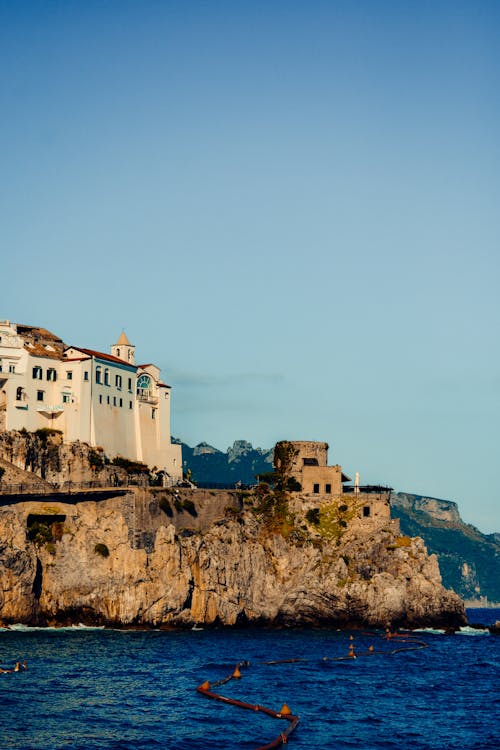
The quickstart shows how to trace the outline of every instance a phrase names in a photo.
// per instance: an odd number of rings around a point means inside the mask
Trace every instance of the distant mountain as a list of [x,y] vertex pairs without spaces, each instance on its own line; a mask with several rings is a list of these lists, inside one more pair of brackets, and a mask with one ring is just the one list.
[[[465,600],[484,604],[500,602],[500,533],[485,535],[473,526],[464,523],[454,502],[407,493],[395,493],[392,497],[393,517],[400,519],[402,533],[423,538],[430,553],[437,555],[445,588],[451,588]],[[192,448],[178,440],[173,441],[182,445],[183,464],[185,469],[191,469],[193,481],[201,483],[233,485],[240,481],[243,485],[254,484],[258,475],[272,470],[273,450],[255,448],[246,440],[237,440],[225,453],[204,442]]]
[[402,532],[411,536],[419,536],[423,538],[429,552],[437,554],[444,585],[448,588],[453,588],[464,600],[475,601],[486,600],[490,603],[498,603],[500,599],[500,533],[485,535],[472,525],[464,523],[460,516],[457,505],[453,502],[406,493],[396,493],[392,497],[393,516],[400,518]]
[[217,449],[207,443],[203,442],[192,448],[178,440],[173,440],[182,445],[182,456],[184,469],[190,469],[192,473],[192,478],[195,483],[201,483],[233,485],[239,482],[244,485],[256,484],[258,475],[272,470],[273,450],[263,450],[259,448],[253,448],[252,444],[243,440],[238,440],[224,452]]

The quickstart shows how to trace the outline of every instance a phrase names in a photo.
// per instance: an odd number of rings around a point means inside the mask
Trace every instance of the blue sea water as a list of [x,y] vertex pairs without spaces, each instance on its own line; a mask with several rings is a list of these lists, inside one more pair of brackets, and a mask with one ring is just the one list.
[[[240,680],[232,680],[216,690],[222,694],[279,710],[285,701],[300,718],[300,724],[289,740],[289,749],[322,748],[373,750],[478,750],[500,748],[499,720],[500,694],[498,689],[500,638],[485,631],[466,629],[454,636],[427,630],[413,635],[428,646],[424,649],[400,639],[385,640],[375,634],[352,633],[330,630],[202,630],[179,632],[99,630],[75,627],[67,629],[16,629],[0,631],[0,664],[7,666],[26,657],[29,670],[0,676],[0,750],[225,750],[231,748],[252,749],[272,741],[287,724],[258,712],[238,709],[201,696],[194,689],[205,680],[215,681],[227,675],[238,661],[249,660]],[[489,624],[500,618],[500,610],[470,610],[469,621]],[[304,660],[293,663],[266,665],[261,662],[294,658]],[[351,642],[359,658],[336,660],[348,653]],[[372,655],[362,655],[371,644],[376,650]]]

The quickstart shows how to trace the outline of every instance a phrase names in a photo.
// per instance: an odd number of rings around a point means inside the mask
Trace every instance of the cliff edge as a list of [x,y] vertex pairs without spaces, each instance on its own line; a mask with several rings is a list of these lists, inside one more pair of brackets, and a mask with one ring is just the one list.
[[285,495],[268,492],[211,492],[191,489],[129,488],[93,502],[75,493],[19,501],[15,498],[0,508],[0,618],[5,623],[47,624],[80,623],[120,626],[179,627],[250,624],[281,625],[392,626],[457,626],[466,622],[463,603],[454,593],[443,589],[436,556],[428,556],[422,539],[401,536],[396,522],[362,532],[339,522],[339,507],[317,510],[298,496],[292,503]]

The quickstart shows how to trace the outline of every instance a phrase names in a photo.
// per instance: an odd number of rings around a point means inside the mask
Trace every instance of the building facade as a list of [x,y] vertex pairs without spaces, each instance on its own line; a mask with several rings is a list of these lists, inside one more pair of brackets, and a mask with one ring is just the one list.
[[61,339],[43,328],[14,324],[7,320],[0,320],[0,431],[24,429],[34,431],[46,427],[61,430],[65,442],[81,441],[103,449],[110,458],[118,456],[146,463],[149,467],[163,472],[173,484],[182,478],[181,447],[171,443],[170,424],[171,387],[161,381],[159,368],[152,364],[136,365],[134,347],[123,332],[108,354],[85,348],[65,345]]
[[[285,441],[290,448],[291,459],[289,473],[301,486],[300,494],[312,502],[325,503],[335,501],[344,503],[350,507],[355,507],[358,519],[368,526],[383,525],[391,520],[390,503],[391,488],[375,486],[360,486],[357,474],[354,486],[346,484],[352,480],[343,473],[340,465],[328,465],[328,446],[327,442],[311,441]],[[275,450],[275,468],[280,469],[276,457]]]

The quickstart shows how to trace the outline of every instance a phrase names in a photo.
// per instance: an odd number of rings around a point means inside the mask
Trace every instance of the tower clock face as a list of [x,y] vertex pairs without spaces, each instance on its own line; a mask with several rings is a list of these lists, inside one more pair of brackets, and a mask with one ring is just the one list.
[[147,375],[144,374],[140,375],[137,381],[137,387],[138,389],[147,390],[150,388],[151,384],[151,378]]

